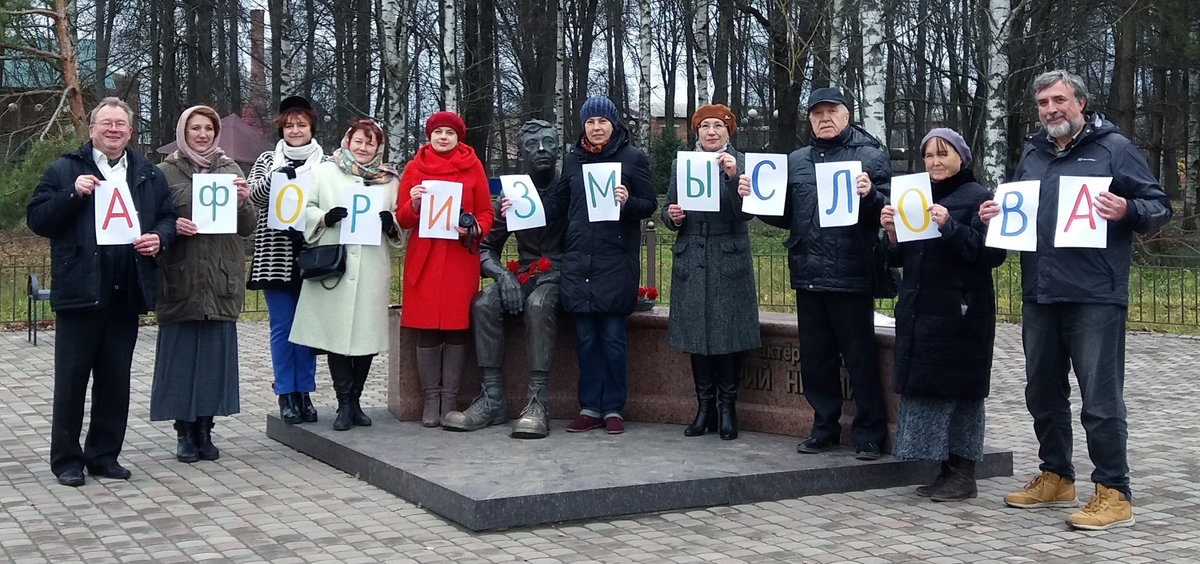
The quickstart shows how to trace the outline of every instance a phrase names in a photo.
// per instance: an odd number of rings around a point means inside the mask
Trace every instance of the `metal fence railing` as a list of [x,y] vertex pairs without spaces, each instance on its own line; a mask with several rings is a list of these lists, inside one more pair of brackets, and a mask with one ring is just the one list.
[[[1128,324],[1130,328],[1192,333],[1200,331],[1200,268],[1136,265],[1130,271]],[[50,278],[49,256],[41,255],[0,256],[0,324],[11,326],[24,323],[27,318],[27,283],[30,273],[37,276],[44,289],[58,282]],[[752,254],[760,307],[763,311],[795,312],[795,293],[790,288],[786,254],[781,249]],[[643,238],[643,259],[642,284],[657,287],[659,294],[658,305],[670,305],[671,251],[674,235],[645,231]],[[998,321],[1019,322],[1021,314],[1020,260],[1014,252],[994,273]],[[260,292],[247,292],[243,313],[251,319],[265,315],[266,308]],[[403,251],[398,251],[393,259],[392,303],[399,303],[402,275]],[[41,320],[53,320],[53,314],[45,301],[36,304]],[[882,312],[891,313],[894,300],[879,300],[876,307]]]

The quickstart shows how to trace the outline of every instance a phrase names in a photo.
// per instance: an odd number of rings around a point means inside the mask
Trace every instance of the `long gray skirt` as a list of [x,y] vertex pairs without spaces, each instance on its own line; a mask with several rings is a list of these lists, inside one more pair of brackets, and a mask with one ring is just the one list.
[[155,369],[151,392],[150,415],[152,421],[173,420],[193,421],[199,416],[222,416],[238,413],[240,409],[236,323],[231,321],[193,321],[160,326],[157,339]]
[[951,453],[976,462],[982,458],[985,423],[984,400],[956,400],[914,395],[902,395],[900,401],[896,435],[892,453],[894,457],[904,459],[917,459],[943,461],[948,459]]

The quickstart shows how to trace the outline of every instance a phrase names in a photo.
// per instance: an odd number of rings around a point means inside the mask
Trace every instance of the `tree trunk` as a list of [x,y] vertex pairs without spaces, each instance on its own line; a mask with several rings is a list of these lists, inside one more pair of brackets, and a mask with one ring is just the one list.
[[828,59],[830,84],[846,87],[842,74],[843,70],[842,64],[843,60],[842,50],[844,39],[845,0],[830,0],[829,7],[829,48]]
[[240,113],[243,106],[241,86],[241,69],[239,53],[240,49],[239,42],[240,37],[239,30],[240,2],[236,0],[225,0],[226,10],[225,14],[228,22],[227,45],[227,66],[226,71],[228,82],[230,111]]
[[565,0],[556,0],[556,34],[554,96],[554,101],[557,106],[555,122],[556,129],[562,136],[565,143],[570,143],[568,133],[565,128],[566,123],[565,119],[568,106],[567,100],[565,67],[566,63],[565,40],[565,33],[564,29],[565,21]]
[[441,72],[442,80],[441,89],[442,109],[453,112],[458,112],[458,82],[460,74],[458,69],[457,24],[455,0],[441,0],[441,37],[442,41],[441,60]]
[[[313,94],[313,88],[315,81],[315,42],[316,24],[315,5],[314,0],[306,0],[306,26],[305,49],[305,59],[306,63],[304,79],[304,94],[307,99],[312,100]],[[276,92],[274,97],[278,98],[278,92]],[[277,107],[278,100],[273,101]]]
[[68,16],[68,8],[66,0],[55,0],[54,9],[55,15],[54,24],[61,60],[64,85],[64,91],[63,95],[67,103],[70,119],[77,135],[82,136],[86,134],[87,124],[84,114],[82,94],[77,67],[75,45],[72,39],[73,34],[71,30],[73,23]]
[[695,64],[696,104],[705,105],[710,103],[710,98],[708,85],[710,61],[709,28],[709,0],[694,0],[694,15],[693,24],[694,36]]
[[405,95],[409,86],[409,68],[407,44],[411,25],[410,15],[412,9],[411,0],[382,0],[378,7],[376,20],[382,57],[382,69],[388,84],[387,92],[388,96],[387,111],[384,117],[387,134],[387,159],[392,162],[401,162],[406,159],[409,148],[406,144],[408,126],[407,121],[408,109]]
[[886,147],[888,142],[884,117],[885,97],[885,82],[886,48],[883,24],[883,15],[879,0],[863,0],[860,14],[862,19],[864,51],[863,56],[863,81],[864,85],[862,105],[863,125],[864,129],[874,136]]
[[650,126],[653,119],[650,98],[651,58],[650,0],[637,0],[639,12],[639,50],[641,58],[639,88],[639,108],[643,119],[639,124],[638,139],[641,147],[648,148],[650,143]]
[[1010,0],[989,0],[986,26],[981,35],[984,39],[987,65],[986,74],[986,114],[983,130],[982,177],[986,186],[995,186],[1007,180],[1007,93],[1006,82],[1009,72],[1007,46],[1010,29]]
[[712,102],[721,103],[732,106],[730,91],[730,46],[733,40],[734,10],[731,0],[717,0],[717,23],[714,46],[714,63],[712,68],[713,90]]
[[[1126,135],[1133,136],[1136,101],[1134,96],[1135,74],[1137,65],[1136,56],[1136,41],[1139,25],[1139,9],[1130,9],[1125,12],[1115,31],[1115,54],[1109,104],[1108,118]],[[1128,8],[1129,0],[1118,3],[1123,8]]]

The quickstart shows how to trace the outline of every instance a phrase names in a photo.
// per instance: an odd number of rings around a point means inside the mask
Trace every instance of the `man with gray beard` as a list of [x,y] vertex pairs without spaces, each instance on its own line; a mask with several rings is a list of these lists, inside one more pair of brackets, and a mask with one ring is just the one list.
[[[1093,469],[1094,495],[1085,507],[1067,518],[1073,528],[1095,530],[1134,525],[1126,448],[1127,436],[1126,411],[1123,399],[1125,332],[1132,233],[1148,233],[1164,225],[1171,217],[1170,203],[1136,147],[1099,113],[1086,110],[1088,92],[1080,76],[1057,69],[1037,76],[1032,88],[1043,129],[1030,136],[1012,181],[1040,180],[1040,203],[1036,219],[1037,251],[1022,253],[1023,335],[1027,378],[1026,399],[1040,446],[1041,474],[1033,478],[1022,491],[1006,495],[1005,504],[1020,508],[1076,506],[1072,445],[1069,370],[1074,369],[1082,399],[1082,420]],[[1054,243],[1061,176],[1112,177],[1109,191],[1096,194],[1092,201],[1076,205],[1094,207],[1099,217],[1108,222],[1106,248],[1055,247]],[[986,223],[1001,212],[998,204],[990,199],[982,204],[978,216]]]

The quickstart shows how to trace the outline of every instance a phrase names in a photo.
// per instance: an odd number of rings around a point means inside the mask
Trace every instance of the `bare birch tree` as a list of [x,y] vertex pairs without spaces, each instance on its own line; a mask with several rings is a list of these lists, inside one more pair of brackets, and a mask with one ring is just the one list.
[[693,20],[695,43],[695,75],[697,103],[703,105],[710,103],[709,84],[710,50],[709,39],[709,0],[695,0],[694,5],[695,11]]
[[377,22],[382,49],[383,69],[388,85],[387,91],[388,95],[387,112],[385,117],[387,136],[388,158],[396,162],[408,151],[407,142],[408,131],[407,120],[408,113],[407,94],[409,83],[409,65],[407,45],[411,23],[410,18],[413,11],[412,0],[380,0],[377,12]]
[[639,12],[639,50],[641,58],[639,88],[639,107],[642,118],[639,124],[638,143],[640,147],[648,148],[650,140],[650,125],[653,118],[650,99],[651,93],[650,83],[651,77],[651,61],[652,51],[651,47],[650,8],[650,0],[637,0]]
[[441,0],[441,32],[442,36],[441,71],[442,76],[441,93],[443,108],[447,111],[458,112],[457,88],[459,75],[458,69],[457,24],[455,0]]
[[859,110],[863,127],[886,147],[888,143],[885,118],[886,47],[881,0],[862,0],[860,14],[862,25],[863,55],[863,94]]
[[986,22],[985,36],[986,55],[983,60],[988,67],[986,71],[986,112],[984,120],[983,137],[982,174],[986,185],[995,186],[1007,179],[1006,169],[1007,153],[1007,96],[1006,81],[1009,71],[1008,57],[1006,48],[1010,27],[1010,0],[989,0]]

